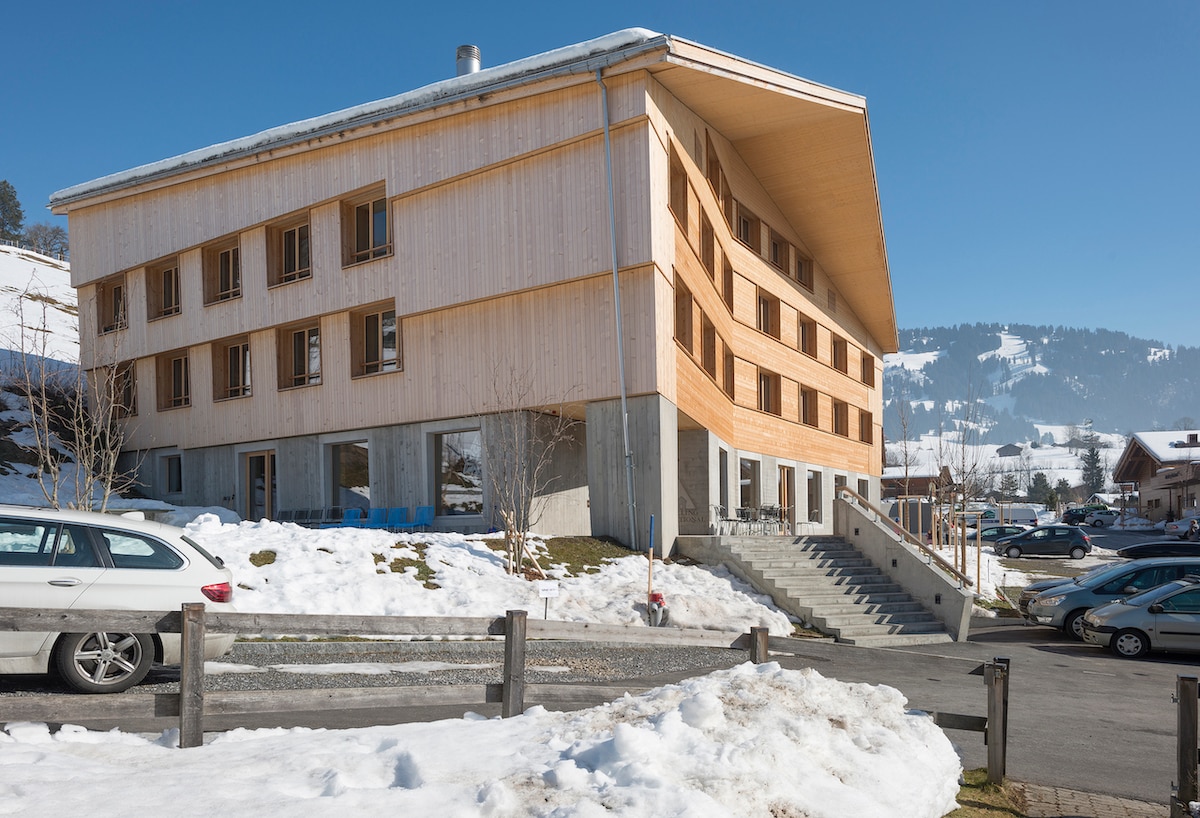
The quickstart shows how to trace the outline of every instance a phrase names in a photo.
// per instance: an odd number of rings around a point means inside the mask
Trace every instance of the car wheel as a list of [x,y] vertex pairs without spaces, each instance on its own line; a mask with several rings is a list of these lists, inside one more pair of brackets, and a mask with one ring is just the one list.
[[1086,552],[1083,548],[1079,546],[1074,546],[1070,551],[1070,557],[1077,560],[1082,559],[1086,556]]
[[150,635],[108,632],[63,634],[55,650],[55,665],[66,684],[79,691],[89,693],[113,693],[123,691],[141,682],[150,670],[155,656],[154,644]]
[[1016,546],[1008,546],[1004,554],[1009,558],[1015,559],[1020,557],[1022,552],[1020,548]]
[[1081,609],[1072,612],[1064,618],[1063,630],[1066,635],[1078,641],[1084,641],[1083,630],[1083,617],[1087,609]]
[[1096,519],[1091,525],[1095,528],[1102,528],[1106,525],[1102,520]]
[[1141,658],[1149,652],[1150,646],[1148,638],[1145,634],[1138,630],[1132,629],[1125,629],[1118,632],[1112,637],[1111,646],[1112,651],[1117,655],[1124,658]]

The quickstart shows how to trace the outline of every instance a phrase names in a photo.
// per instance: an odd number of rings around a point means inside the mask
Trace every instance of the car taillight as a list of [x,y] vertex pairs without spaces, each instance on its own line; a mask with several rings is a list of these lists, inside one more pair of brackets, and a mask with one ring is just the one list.
[[214,602],[227,603],[231,601],[233,592],[231,584],[227,582],[221,583],[202,586],[201,591],[205,597]]

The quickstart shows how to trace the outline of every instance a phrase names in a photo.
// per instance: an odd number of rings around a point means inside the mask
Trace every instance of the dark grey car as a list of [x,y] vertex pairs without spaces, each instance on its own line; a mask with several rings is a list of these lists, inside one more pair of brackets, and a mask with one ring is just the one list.
[[1089,537],[1078,527],[1069,525],[1053,524],[1033,528],[1019,534],[997,540],[994,546],[996,554],[1010,558],[1016,558],[1027,555],[1050,556],[1069,556],[1074,559],[1081,559],[1089,553],[1092,547]]

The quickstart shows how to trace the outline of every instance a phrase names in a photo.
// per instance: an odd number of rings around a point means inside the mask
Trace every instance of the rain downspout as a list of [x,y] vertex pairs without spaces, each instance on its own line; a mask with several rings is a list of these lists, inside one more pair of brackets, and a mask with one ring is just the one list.
[[622,314],[619,282],[612,154],[607,89],[602,79],[602,68],[596,68],[596,81],[600,84],[606,160],[608,205],[610,228],[610,250],[612,262],[612,275],[614,294],[614,305],[621,403],[621,410],[630,534],[630,549],[637,551],[637,537],[635,511],[633,469],[633,458],[630,443],[628,406],[623,343]]

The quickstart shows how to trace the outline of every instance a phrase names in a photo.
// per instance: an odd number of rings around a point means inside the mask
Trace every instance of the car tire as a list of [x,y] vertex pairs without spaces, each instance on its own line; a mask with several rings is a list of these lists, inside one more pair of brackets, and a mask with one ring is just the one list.
[[1110,646],[1114,654],[1123,658],[1140,658],[1146,655],[1150,649],[1149,640],[1145,633],[1135,629],[1123,629],[1113,635]]
[[1091,525],[1095,528],[1102,528],[1106,525],[1102,520],[1096,519]]
[[1013,545],[1007,547],[1005,551],[1005,556],[1009,558],[1015,559],[1020,557],[1022,553],[1021,549],[1017,546]]
[[114,693],[123,691],[141,682],[151,669],[155,656],[154,643],[150,635],[111,632],[97,633],[64,633],[56,645],[54,658],[55,666],[64,682],[77,691],[88,693]]
[[1080,546],[1075,546],[1070,551],[1069,555],[1071,559],[1075,559],[1077,560],[1082,559],[1086,556],[1086,552],[1084,548]]
[[1084,613],[1085,615],[1087,609],[1079,609],[1070,613],[1065,617],[1062,629],[1067,636],[1077,641],[1084,641],[1082,626]]

